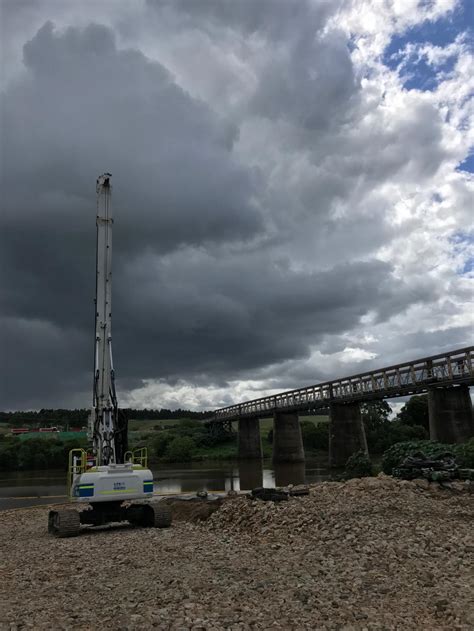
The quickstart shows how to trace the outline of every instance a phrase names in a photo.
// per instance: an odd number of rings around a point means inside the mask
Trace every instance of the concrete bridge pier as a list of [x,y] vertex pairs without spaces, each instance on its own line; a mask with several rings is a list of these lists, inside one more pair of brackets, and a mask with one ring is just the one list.
[[363,423],[360,410],[360,405],[358,402],[344,403],[337,403],[333,401],[330,405],[329,446],[329,465],[333,467],[344,466],[348,458],[357,451],[362,450],[368,453],[367,442]]
[[433,388],[428,391],[428,399],[430,439],[446,443],[460,443],[468,440],[474,436],[474,422],[472,405],[469,392],[469,387],[463,384],[458,386],[446,388]]
[[297,413],[279,412],[274,412],[273,437],[273,462],[304,462],[305,458],[303,445],[301,428],[298,415]]
[[262,459],[262,448],[260,430],[259,419],[253,418],[242,418],[238,420],[238,457],[243,460],[250,459]]

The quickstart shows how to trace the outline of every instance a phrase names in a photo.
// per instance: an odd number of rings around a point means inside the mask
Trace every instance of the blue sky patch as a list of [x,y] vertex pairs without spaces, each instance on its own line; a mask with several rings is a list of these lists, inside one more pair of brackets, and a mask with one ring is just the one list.
[[474,235],[468,234],[470,233],[460,232],[456,232],[451,236],[449,240],[453,243],[456,244],[469,244],[474,243]]
[[461,273],[464,275],[470,273],[474,271],[474,257],[469,257],[465,263]]
[[455,55],[450,57],[441,65],[434,67],[429,64],[425,58],[419,58],[418,54],[407,55],[403,52],[408,45],[423,45],[428,44],[443,48],[454,42],[461,33],[467,33],[469,38],[472,42],[472,31],[474,24],[474,0],[462,0],[458,5],[455,10],[443,18],[435,21],[426,21],[409,29],[402,34],[394,36],[385,50],[383,57],[383,63],[388,67],[395,70],[403,60],[404,64],[401,75],[406,89],[432,90],[436,89],[441,77],[452,70],[456,61]]
[[[429,45],[444,48],[455,42],[456,38],[463,34],[464,44],[474,49],[474,0],[461,0],[453,11],[443,18],[433,21],[426,21],[411,28],[400,34],[393,37],[384,52],[382,60],[387,67],[393,70],[399,69],[400,77],[406,90],[416,89],[423,91],[430,91],[435,90],[440,82],[453,68],[457,60],[456,54],[446,57],[441,64],[431,65],[425,56],[419,54],[419,49],[425,45]],[[474,173],[474,152],[472,152],[458,165],[457,170]],[[432,0],[425,0],[421,5],[429,6]]]
[[457,273],[463,275],[472,273],[474,269],[474,257],[468,253],[473,243],[474,245],[474,234],[470,234],[465,232],[457,232],[448,239],[452,245],[454,254],[465,253],[467,256],[462,268],[459,269]]
[[474,173],[474,151],[472,151],[466,158],[463,162],[458,165],[457,170],[466,171],[473,173]]

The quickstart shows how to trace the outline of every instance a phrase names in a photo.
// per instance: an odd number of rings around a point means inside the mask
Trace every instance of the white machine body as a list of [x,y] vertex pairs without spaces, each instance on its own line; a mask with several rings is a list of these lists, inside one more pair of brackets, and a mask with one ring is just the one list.
[[79,502],[89,503],[134,500],[141,500],[153,497],[153,475],[150,470],[130,463],[114,464],[95,467],[83,473],[74,476],[71,492],[72,498]]

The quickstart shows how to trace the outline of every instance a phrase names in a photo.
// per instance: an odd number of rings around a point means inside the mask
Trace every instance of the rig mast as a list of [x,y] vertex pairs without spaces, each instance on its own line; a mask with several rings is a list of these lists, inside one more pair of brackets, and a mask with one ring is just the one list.
[[90,430],[94,454],[98,465],[106,465],[123,461],[123,453],[118,453],[117,439],[119,432],[118,408],[112,354],[111,316],[112,270],[112,229],[113,223],[111,199],[111,174],[106,173],[97,178],[97,215],[96,219],[97,231],[96,264],[95,330],[93,407]]

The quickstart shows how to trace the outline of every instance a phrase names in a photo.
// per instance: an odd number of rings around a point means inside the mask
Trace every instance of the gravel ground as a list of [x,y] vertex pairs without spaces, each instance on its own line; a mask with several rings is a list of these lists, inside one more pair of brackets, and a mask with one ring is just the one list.
[[229,499],[204,522],[178,521],[168,530],[119,528],[87,533],[72,539],[54,539],[46,533],[47,512],[44,508],[7,511],[0,514],[0,629],[10,629],[193,629],[354,629],[445,630],[474,628],[474,539],[473,534],[474,494],[431,487],[424,481],[404,482],[381,476],[370,479],[322,483],[311,487],[311,495],[276,504],[240,498]]

